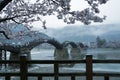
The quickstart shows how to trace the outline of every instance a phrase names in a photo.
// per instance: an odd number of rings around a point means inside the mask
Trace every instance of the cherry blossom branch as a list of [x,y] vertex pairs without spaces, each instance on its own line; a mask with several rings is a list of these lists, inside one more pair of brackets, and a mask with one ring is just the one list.
[[[87,1],[90,6],[90,7],[87,8],[82,10],[83,11],[77,10],[79,11],[71,11],[70,8],[70,1],[72,0],[36,0],[36,2],[34,3],[30,3],[29,0],[28,1],[27,3],[26,0],[15,0],[11,2],[12,3],[8,5],[4,10],[0,11],[0,14],[4,14],[2,15],[0,15],[0,23],[6,21],[7,23],[11,22],[11,21],[19,24],[23,23],[25,24],[29,24],[29,22],[31,23],[35,21],[39,21],[38,20],[42,22],[43,23],[43,27],[46,28],[44,20],[41,19],[41,16],[48,16],[53,15],[57,16],[58,19],[62,19],[65,23],[69,24],[73,24],[77,21],[81,22],[87,25],[91,23],[92,22],[103,22],[104,18],[97,16],[98,13],[100,13],[99,8],[99,7],[101,4],[105,4],[108,0],[84,0]],[[7,0],[2,0],[5,1]]]
[[30,14],[26,14],[24,15],[16,15],[12,17],[8,17],[0,19],[0,23],[3,22],[8,21],[6,20],[11,20],[17,22],[13,19],[16,18],[23,17],[24,16],[28,16]]

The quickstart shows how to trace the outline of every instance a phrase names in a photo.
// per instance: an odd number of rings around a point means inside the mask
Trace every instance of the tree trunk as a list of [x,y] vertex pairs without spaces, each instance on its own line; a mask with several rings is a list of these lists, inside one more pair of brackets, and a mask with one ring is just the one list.
[[8,4],[9,3],[13,0],[4,0],[0,2],[0,11],[4,9],[3,8],[7,6]]

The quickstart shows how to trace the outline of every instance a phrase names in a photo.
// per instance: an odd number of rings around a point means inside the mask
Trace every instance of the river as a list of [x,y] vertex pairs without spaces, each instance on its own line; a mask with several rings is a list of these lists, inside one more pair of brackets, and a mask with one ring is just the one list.
[[[90,49],[86,50],[86,55],[93,55],[93,58],[96,59],[103,59],[101,60],[105,59],[103,60],[107,59],[107,60],[111,59],[115,59],[120,60],[120,49],[111,49],[107,48],[109,49],[101,48],[103,49],[99,48],[97,49]],[[53,57],[54,53],[54,49],[40,49],[38,50],[34,49],[31,51],[32,55],[32,59],[35,60],[54,60],[54,55]],[[120,72],[120,64],[93,64],[93,68],[94,66],[93,70],[96,71],[105,71],[112,72],[110,71],[115,72]],[[74,70],[85,70],[85,65],[83,64],[76,64],[72,67],[64,67],[65,69]],[[43,66],[45,65],[40,65]],[[48,64],[47,66],[49,66]]]
[[[84,55],[93,55],[93,58],[96,59],[100,59],[104,60],[102,59],[106,60],[105,59],[109,60],[110,59],[115,59],[120,60],[120,49],[102,49],[98,48],[100,49],[89,49],[85,51],[87,53]],[[54,60],[54,49],[33,49],[31,52],[32,56],[32,60]],[[120,64],[93,64],[93,71],[96,72],[101,72],[116,73],[116,72],[120,73]],[[84,73],[85,69],[85,66],[86,68],[85,64],[76,64],[72,67],[61,67],[59,71],[61,72],[62,71],[78,72],[83,71]],[[36,64],[36,66],[32,68],[33,70],[42,71],[48,72],[50,69],[50,71],[52,70],[53,72],[53,65],[45,64]],[[103,77],[94,77],[93,76],[94,80],[103,80]],[[111,77],[110,80],[120,80],[120,78],[118,77]],[[76,80],[85,80],[85,77],[77,77]],[[67,80],[70,78],[66,77],[64,78],[60,78],[60,80]],[[45,80],[53,80],[53,78],[44,78],[46,79],[42,79]],[[19,79],[15,77],[14,76],[12,80],[19,80]],[[4,72],[9,71],[9,69],[8,69],[6,70],[0,70]],[[0,77],[0,80],[4,80],[4,77]],[[35,79],[31,78],[33,79],[28,79],[31,80],[37,80]],[[15,71],[14,69],[13,71]],[[9,55],[8,56],[9,58]]]

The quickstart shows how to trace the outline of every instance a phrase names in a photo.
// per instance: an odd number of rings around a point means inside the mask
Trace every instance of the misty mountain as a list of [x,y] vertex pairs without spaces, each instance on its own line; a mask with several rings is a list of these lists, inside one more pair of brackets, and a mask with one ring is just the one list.
[[52,37],[62,42],[65,41],[74,41],[78,42],[78,41],[82,42],[86,42],[95,41],[97,36],[101,36],[99,37],[104,38],[109,41],[112,40],[110,41],[115,40],[120,40],[120,30],[119,28],[120,24],[108,24],[104,25],[89,25],[85,26],[87,25],[79,26],[75,25],[77,26],[65,26],[64,28],[58,29],[49,29],[41,31],[43,32],[51,37]]
[[102,36],[102,37],[110,41],[120,41],[120,31],[111,31],[107,33],[103,35]]

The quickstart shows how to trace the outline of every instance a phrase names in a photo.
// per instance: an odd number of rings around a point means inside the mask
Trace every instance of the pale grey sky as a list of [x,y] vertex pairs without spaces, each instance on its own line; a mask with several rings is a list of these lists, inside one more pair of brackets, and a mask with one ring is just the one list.
[[[107,19],[102,23],[100,24],[110,24],[114,23],[112,24],[120,23],[119,20],[120,22],[120,0],[110,0],[106,3],[108,4],[102,5],[100,7],[101,12],[100,16],[106,15],[107,17]],[[49,16],[51,17],[46,17],[42,19],[46,19],[47,22],[46,25],[48,28],[52,28],[50,27],[54,28],[60,28],[67,25],[67,24],[62,21],[63,20],[59,20],[54,16]],[[84,9],[85,5],[86,7],[87,5],[84,0],[72,0],[71,4],[73,7],[72,6],[73,11],[75,8],[76,10],[80,8],[80,9]],[[43,25],[40,24],[42,23],[39,23],[35,24],[35,28],[36,26],[37,28]],[[83,25],[79,22],[78,22],[74,25]],[[96,22],[95,25],[97,24]],[[81,2],[82,1],[84,2]]]
[[102,14],[103,14],[107,15],[107,21],[106,19],[105,23],[120,23],[120,0],[109,0],[107,4],[103,5],[103,7],[101,9]]

